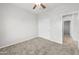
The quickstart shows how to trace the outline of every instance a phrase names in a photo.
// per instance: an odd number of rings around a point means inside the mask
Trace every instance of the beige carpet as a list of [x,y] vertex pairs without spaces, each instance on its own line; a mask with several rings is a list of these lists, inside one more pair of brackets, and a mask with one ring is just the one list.
[[0,49],[0,55],[74,55],[79,53],[79,51],[77,49],[71,48],[67,46],[56,43],[42,38],[35,38],[31,40],[30,40],[17,44],[7,47]]

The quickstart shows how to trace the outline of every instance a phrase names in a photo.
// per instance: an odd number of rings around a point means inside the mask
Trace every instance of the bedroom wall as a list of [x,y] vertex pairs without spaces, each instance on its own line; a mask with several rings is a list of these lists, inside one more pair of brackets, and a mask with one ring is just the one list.
[[76,45],[77,45],[79,49],[79,26],[78,28],[79,22],[79,11],[78,14],[73,15],[73,19],[72,24],[73,22],[72,26],[73,24],[72,29],[73,29],[72,32],[73,32],[72,35],[73,39],[76,41]]
[[0,32],[0,47],[3,47],[18,43],[24,41],[25,41],[32,38],[37,37],[37,20],[34,14],[33,14],[26,10],[20,8],[12,5],[10,4],[0,4],[0,25],[1,23],[0,28],[1,26],[0,30],[1,34]]
[[[62,23],[59,17],[59,20],[57,16],[58,15],[53,14],[53,10],[51,15],[50,13],[48,14],[49,13],[44,14],[46,13],[40,15],[39,18],[39,36],[47,39],[51,41],[57,42],[58,43],[62,43]],[[58,19],[58,20],[57,21],[57,19]]]
[[[79,4],[74,4],[76,3],[72,4],[63,4],[56,7],[50,10],[50,12],[42,13],[40,14],[39,19],[39,36],[43,36],[43,38],[46,38],[50,40],[55,42],[60,43],[62,44],[63,42],[63,21],[62,16],[68,14],[74,13],[78,11],[79,11]],[[75,35],[73,30],[74,28],[73,24],[72,27],[71,34],[75,41],[76,39],[77,41],[76,36],[77,35]],[[52,11],[51,12],[51,10],[52,10]],[[43,22],[42,23],[42,21],[43,21]]]
[[38,22],[38,32],[39,30],[38,34],[39,32],[39,37],[44,37],[42,38],[50,39],[50,20],[47,16],[46,18],[46,14],[44,18],[44,14],[40,14],[42,15],[39,15]]

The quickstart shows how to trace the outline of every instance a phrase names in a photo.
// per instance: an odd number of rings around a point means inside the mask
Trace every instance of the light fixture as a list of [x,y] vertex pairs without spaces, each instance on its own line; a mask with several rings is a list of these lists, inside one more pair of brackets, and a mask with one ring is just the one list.
[[34,3],[33,9],[40,8],[42,7],[44,10],[46,7],[47,6],[43,3]]

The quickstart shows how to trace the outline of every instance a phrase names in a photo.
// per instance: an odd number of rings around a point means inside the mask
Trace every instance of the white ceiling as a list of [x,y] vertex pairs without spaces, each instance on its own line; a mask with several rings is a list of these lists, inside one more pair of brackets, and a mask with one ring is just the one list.
[[24,9],[33,13],[36,13],[47,12],[51,10],[57,6],[61,5],[61,3],[46,3],[46,9],[41,9],[43,8],[39,9],[38,8],[34,10],[32,9],[34,4],[32,3],[13,3],[13,5],[17,6]]
[[43,8],[39,9],[38,8],[34,10],[32,9],[34,4],[32,3],[13,3],[11,4],[24,9],[27,10],[27,11],[35,14],[35,13],[38,14],[36,13],[48,12],[52,11],[54,9],[59,6],[68,5],[68,6],[71,5],[79,5],[79,4],[75,3],[74,4],[72,3],[46,3],[46,9],[41,9]]

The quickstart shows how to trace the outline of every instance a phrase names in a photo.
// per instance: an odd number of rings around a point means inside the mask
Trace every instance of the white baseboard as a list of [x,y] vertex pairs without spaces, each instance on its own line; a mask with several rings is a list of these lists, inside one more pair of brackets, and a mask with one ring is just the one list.
[[63,43],[62,41],[58,41],[52,40],[52,38],[45,37],[41,36],[39,36],[39,37],[52,41],[60,44],[64,44]]

